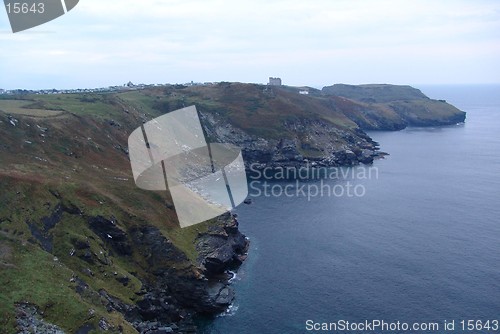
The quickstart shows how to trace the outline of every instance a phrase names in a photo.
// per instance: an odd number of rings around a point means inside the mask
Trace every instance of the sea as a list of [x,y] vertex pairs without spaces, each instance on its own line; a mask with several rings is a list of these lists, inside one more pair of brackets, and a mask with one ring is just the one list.
[[371,166],[344,168],[333,175],[298,182],[283,179],[267,183],[250,179],[251,205],[242,204],[236,210],[242,231],[251,241],[248,257],[231,283],[236,292],[236,299],[228,312],[215,318],[200,320],[201,333],[245,334],[312,333],[500,333],[500,85],[449,86],[416,86],[429,97],[444,100],[467,112],[466,123],[443,127],[411,128],[395,132],[369,132],[370,136],[380,144],[380,150],[390,154]]

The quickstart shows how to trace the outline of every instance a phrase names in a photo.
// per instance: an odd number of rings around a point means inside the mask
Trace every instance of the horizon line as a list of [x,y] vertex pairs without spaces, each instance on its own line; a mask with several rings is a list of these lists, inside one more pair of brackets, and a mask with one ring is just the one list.
[[[311,88],[321,90],[322,88],[340,84],[357,86],[364,85],[385,85],[406,86],[410,86],[415,88],[419,86],[491,86],[500,85],[500,82],[492,83],[403,83],[390,83],[386,82],[380,83],[381,82],[352,83],[337,82],[331,84],[319,86],[320,85],[291,85],[283,84],[280,86],[302,88]],[[182,83],[143,83],[135,84],[131,87],[152,86],[158,86],[156,87],[167,86],[182,85],[186,86],[203,85],[225,83],[236,83],[245,84],[268,85],[268,83],[249,82],[237,81],[223,81],[212,81],[196,82],[194,81]],[[0,90],[7,91],[25,90],[28,91],[47,91],[54,90],[58,91],[71,90],[91,90],[115,88],[120,87],[124,88],[127,87],[127,83],[125,84],[113,85],[97,87],[62,88],[16,88],[4,88],[0,87]]]

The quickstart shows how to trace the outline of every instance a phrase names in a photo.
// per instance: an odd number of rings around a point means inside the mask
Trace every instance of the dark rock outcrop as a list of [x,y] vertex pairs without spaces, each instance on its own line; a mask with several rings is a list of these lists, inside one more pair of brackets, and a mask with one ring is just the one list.
[[[215,115],[201,112],[202,120],[208,135],[213,141],[231,143],[241,148],[248,171],[265,168],[288,167],[303,167],[314,161],[314,165],[329,166],[348,166],[360,163],[371,163],[377,155],[377,144],[360,129],[348,129],[335,126],[320,118],[312,119],[300,118],[286,121],[284,125],[293,136],[289,138],[274,139],[253,135],[233,126]],[[371,158],[365,155],[348,156],[345,152],[360,152],[361,148],[371,151]]]
[[196,242],[196,248],[199,253],[198,261],[206,276],[213,277],[223,274],[227,269],[231,269],[240,265],[245,258],[249,243],[245,236],[238,231],[238,225],[237,218],[228,213],[218,218],[218,223],[209,227],[208,232],[199,235]]
[[97,216],[95,217],[89,217],[88,219],[89,225],[94,232],[104,241],[112,246],[113,249],[121,255],[132,255],[132,250],[126,232],[119,227],[116,223],[116,219],[112,217],[111,219],[107,219],[101,216]]
[[[180,252],[156,227],[146,226],[135,228],[130,231],[132,240],[145,261],[143,265],[149,274],[145,281],[146,293],[142,301],[138,303],[141,315],[148,320],[161,321],[164,314],[166,305],[178,305],[166,307],[173,312],[168,319],[163,320],[175,321],[187,317],[181,312],[194,312],[212,314],[222,312],[233,302],[234,292],[228,284],[228,277],[216,276],[228,269],[234,268],[240,264],[247,249],[248,242],[238,229],[236,220],[229,215],[218,217],[214,225],[209,228],[213,234],[209,236],[202,235],[198,239],[197,244],[204,244],[201,248],[207,255],[200,255],[201,263],[208,263],[213,259],[222,259],[218,265],[216,271],[201,270],[190,265],[184,253]],[[223,238],[220,243],[219,237]]]
[[37,307],[33,305],[26,303],[21,303],[16,306],[16,311],[17,315],[16,319],[17,327],[17,334],[30,334],[35,332],[45,334],[63,334],[65,333],[62,329],[55,325],[49,323],[44,320],[41,315]]

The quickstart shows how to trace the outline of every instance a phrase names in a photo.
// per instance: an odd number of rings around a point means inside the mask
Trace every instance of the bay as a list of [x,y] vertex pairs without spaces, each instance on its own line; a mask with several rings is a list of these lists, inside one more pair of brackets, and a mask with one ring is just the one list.
[[[349,182],[364,188],[364,196],[316,196],[309,198],[302,196],[254,196],[252,205],[241,205],[237,210],[241,230],[252,240],[249,255],[233,283],[238,298],[229,313],[201,323],[203,333],[306,333],[306,321],[331,322],[342,320],[357,322],[376,319],[391,322],[436,322],[442,325],[444,321],[500,319],[500,86],[477,85],[473,86],[421,86],[422,91],[432,98],[444,99],[468,113],[466,123],[453,126],[429,128],[410,128],[397,132],[370,132],[370,136],[380,143],[381,150],[391,154],[384,159],[376,161],[373,166],[377,171],[377,177],[360,179],[348,176],[340,180],[324,180],[331,187],[344,186]],[[318,179],[306,184],[321,186]],[[290,183],[279,182],[272,184],[284,187]]]

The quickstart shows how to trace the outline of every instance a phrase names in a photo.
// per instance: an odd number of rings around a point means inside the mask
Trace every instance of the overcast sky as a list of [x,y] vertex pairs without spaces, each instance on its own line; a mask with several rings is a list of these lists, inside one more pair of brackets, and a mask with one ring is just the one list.
[[280,76],[285,84],[320,87],[336,83],[455,84],[500,83],[500,0],[457,1],[450,0],[378,1],[348,0],[231,0],[178,0],[80,0],[79,5],[63,17],[25,32],[12,34],[6,12],[0,8],[0,88],[15,89],[104,87],[131,81],[135,83],[173,83],[217,81],[232,81],[265,83],[269,76]]

